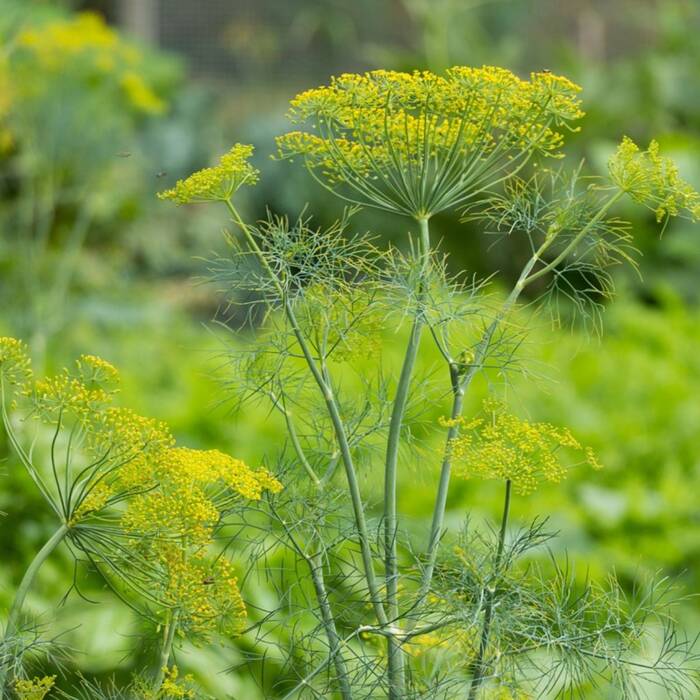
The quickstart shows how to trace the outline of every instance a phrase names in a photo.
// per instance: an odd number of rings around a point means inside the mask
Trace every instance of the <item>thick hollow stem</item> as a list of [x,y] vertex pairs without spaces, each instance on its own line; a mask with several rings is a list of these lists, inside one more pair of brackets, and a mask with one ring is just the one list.
[[177,628],[177,612],[172,610],[168,614],[166,623],[163,630],[163,640],[157,662],[157,666],[154,673],[154,683],[153,687],[156,692],[160,690],[170,661],[175,635]]
[[287,298],[283,288],[248,227],[242,219],[231,202],[225,201],[235,221],[243,233],[249,245],[270,277],[283,304],[285,314],[311,373],[322,393],[338,442],[348,484],[358,536],[365,575],[373,607],[379,623],[383,625],[387,625],[387,618],[381,598],[373,564],[373,559],[362,499],[347,434],[331,387],[326,381],[316,361],[302,332],[293,309]]
[[[4,638],[4,644],[13,648],[15,644],[14,637],[18,634],[20,627],[20,620],[26,597],[34,582],[39,570],[43,564],[65,537],[69,531],[69,525],[62,524],[36,555],[26,571],[18,588],[13,602],[8,614]],[[0,695],[5,686],[8,667],[3,665],[0,669]]]
[[[397,470],[401,433],[412,378],[424,323],[422,305],[430,256],[429,224],[427,219],[420,219],[419,277],[418,282],[417,306],[395,396],[390,423],[385,464],[384,508],[385,566],[387,613],[391,624],[397,624],[399,615],[398,592],[397,531],[398,527],[397,508]],[[398,700],[404,696],[403,660],[400,642],[392,635],[387,638],[388,654],[389,698]]]
[[493,579],[486,592],[486,602],[479,650],[472,666],[472,680],[468,700],[475,700],[479,689],[488,673],[488,665],[485,661],[486,653],[488,646],[493,614],[496,589],[499,583],[502,558],[510,509],[512,485],[509,479],[506,484],[504,503],[496,555],[494,563],[494,574]]

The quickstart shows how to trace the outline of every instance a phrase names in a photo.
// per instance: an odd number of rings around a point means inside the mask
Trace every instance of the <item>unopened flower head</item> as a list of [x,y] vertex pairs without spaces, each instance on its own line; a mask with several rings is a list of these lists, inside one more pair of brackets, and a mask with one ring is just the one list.
[[227,201],[242,185],[253,185],[257,183],[259,176],[259,171],[248,162],[253,153],[254,149],[252,145],[235,144],[229,152],[223,155],[217,165],[196,172],[185,179],[178,181],[173,188],[160,193],[158,198],[171,200],[179,204],[213,201]]
[[18,679],[14,685],[15,697],[19,700],[43,700],[49,693],[55,685],[55,676],[45,676],[43,677],[36,677],[32,679]]
[[348,199],[417,218],[426,218],[439,211],[461,203],[518,168],[533,155],[558,156],[565,128],[583,115],[577,95],[580,88],[567,79],[547,72],[532,74],[529,80],[522,80],[506,69],[491,67],[453,67],[442,76],[424,70],[407,73],[380,70],[362,74],[346,74],[332,79],[329,85],[303,92],[292,100],[289,118],[306,129],[279,136],[277,142],[281,158],[302,157],[310,171],[324,184]]
[[578,460],[596,469],[602,468],[592,450],[581,446],[568,429],[556,427],[547,423],[528,421],[507,413],[504,406],[488,399],[484,404],[483,415],[469,421],[461,420],[462,434],[452,442],[453,455],[460,466],[457,472],[464,478],[492,479],[512,482],[515,491],[521,494],[530,494],[543,481],[558,483],[565,477],[574,460],[566,458],[577,453],[583,456]]
[[611,178],[620,189],[630,195],[632,199],[654,211],[659,222],[670,217],[683,216],[696,220],[700,219],[700,194],[688,183],[681,178],[676,165],[673,160],[660,154],[659,144],[655,141],[651,141],[647,149],[642,151],[630,137],[625,137],[610,160],[608,165]]

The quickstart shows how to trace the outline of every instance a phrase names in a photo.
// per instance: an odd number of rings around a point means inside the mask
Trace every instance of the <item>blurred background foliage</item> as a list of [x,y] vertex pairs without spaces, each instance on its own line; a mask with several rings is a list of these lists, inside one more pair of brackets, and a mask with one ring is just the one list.
[[[222,332],[209,325],[221,300],[214,286],[196,283],[221,245],[221,229],[227,223],[214,208],[175,209],[156,201],[154,193],[209,161],[234,141],[256,143],[264,178],[243,203],[249,217],[263,217],[266,206],[295,216],[306,202],[320,224],[337,218],[339,209],[300,168],[270,160],[273,135],[283,130],[286,101],[299,90],[325,81],[330,73],[378,68],[439,70],[453,64],[499,64],[523,73],[547,68],[581,83],[586,111],[582,132],[571,137],[571,159],[598,171],[623,133],[643,142],[654,136],[679,163],[685,177],[700,187],[700,5],[694,0],[354,0],[255,0],[39,2],[35,0],[0,0],[0,332],[28,339],[39,365],[51,371],[83,351],[102,355],[124,370],[123,400],[136,409],[169,421],[183,443],[221,448],[255,463],[272,460],[283,426],[261,406],[232,414],[220,389]],[[618,299],[606,309],[604,336],[592,339],[579,327],[554,328],[543,319],[532,320],[525,351],[541,378],[514,378],[508,392],[515,405],[534,418],[569,426],[582,441],[596,448],[607,468],[601,473],[583,473],[519,502],[516,518],[548,513],[577,566],[599,576],[614,568],[631,585],[655,570],[677,577],[687,593],[700,591],[700,231],[689,223],[674,222],[660,235],[652,215],[631,213],[644,279],[620,275]],[[41,624],[79,650],[70,666],[87,674],[128,676],[135,667],[132,651],[142,644],[138,622],[83,570],[76,579],[101,605],[89,606],[73,593],[55,616],[49,612],[74,581],[69,558],[46,565],[41,593],[29,601]],[[27,561],[46,538],[48,516],[26,478],[0,441],[0,499],[3,565],[0,569],[0,606],[4,609]],[[444,215],[434,225],[455,270],[513,272],[518,260],[517,240],[498,245],[452,215]],[[251,643],[245,637],[221,649],[189,649],[179,662],[217,697],[261,698],[246,670],[234,671]],[[438,465],[433,458],[403,482],[400,508],[423,530]],[[458,526],[468,509],[479,519],[496,513],[498,498],[489,486],[458,484],[450,497],[450,524]],[[367,211],[354,218],[355,226],[403,246],[408,226]],[[252,606],[272,607],[273,590],[260,580],[243,591]],[[700,631],[700,605],[691,597],[678,615],[689,632]],[[387,366],[400,351],[399,336],[387,330]],[[226,343],[240,343],[242,332],[224,334]],[[422,371],[429,374],[439,360],[428,357]]]

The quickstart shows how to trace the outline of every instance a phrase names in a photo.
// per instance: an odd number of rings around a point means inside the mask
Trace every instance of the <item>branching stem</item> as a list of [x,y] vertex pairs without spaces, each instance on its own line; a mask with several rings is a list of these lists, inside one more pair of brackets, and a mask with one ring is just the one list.
[[285,314],[313,377],[322,393],[338,442],[350,493],[355,523],[357,528],[364,571],[374,611],[380,624],[387,625],[388,619],[381,598],[374,568],[369,533],[367,527],[362,498],[347,435],[332,388],[326,381],[302,332],[291,304],[280,282],[257,243],[249,227],[242,219],[230,200],[226,200],[226,204],[235,222],[244,234],[247,242],[268,274],[283,304]]

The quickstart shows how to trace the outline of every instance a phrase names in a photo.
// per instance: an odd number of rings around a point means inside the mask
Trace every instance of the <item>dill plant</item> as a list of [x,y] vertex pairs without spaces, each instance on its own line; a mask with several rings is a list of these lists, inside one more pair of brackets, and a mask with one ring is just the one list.
[[[601,468],[596,456],[564,428],[524,420],[493,400],[484,405],[484,416],[465,416],[465,395],[479,374],[492,382],[518,366],[522,293],[555,315],[564,302],[598,325],[601,300],[613,293],[612,265],[635,262],[630,225],[614,215],[615,205],[625,196],[653,210],[660,222],[672,216],[699,217],[700,198],[654,142],[644,151],[626,137],[610,160],[605,178],[553,166],[582,113],[576,84],[545,71],[524,81],[505,69],[455,67],[443,75],[381,71],[338,77],[291,100],[290,119],[302,128],[277,138],[279,157],[300,160],[319,183],[353,206],[330,228],[316,228],[305,213],[295,221],[271,214],[258,224],[245,221],[236,203],[237,190],[258,180],[250,146],[236,144],[217,165],[194,174],[160,196],[180,204],[216,202],[227,208],[237,231],[228,236],[232,255],[212,261],[211,274],[224,288],[230,305],[249,304],[257,342],[250,350],[231,354],[231,391],[239,401],[262,400],[285,422],[287,438],[278,457],[288,487],[269,504],[272,526],[264,527],[250,554],[261,575],[278,580],[282,605],[258,627],[260,648],[267,650],[285,632],[276,690],[282,698],[519,698],[582,695],[612,687],[624,698],[643,697],[654,683],[669,697],[686,698],[699,685],[693,646],[675,636],[669,604],[657,583],[629,598],[613,576],[608,583],[582,582],[554,560],[551,567],[533,563],[532,554],[551,539],[542,521],[515,532],[508,522],[514,495],[531,492],[542,480],[558,482],[572,465]],[[430,220],[447,209],[481,225],[486,233],[525,239],[530,253],[508,294],[487,293],[494,281],[452,275],[431,240]],[[461,536],[445,528],[446,505],[452,477],[502,481],[504,488],[503,518],[493,537],[467,526]],[[440,466],[428,532],[400,520],[397,503],[398,482],[414,459]],[[407,253],[378,247],[370,236],[349,234],[350,217],[358,205],[378,208],[412,220],[418,229]],[[384,329],[409,324],[407,346],[400,366],[387,368],[382,360]],[[420,348],[431,342],[444,360],[443,391],[417,372]],[[424,449],[414,431],[422,425],[423,433],[444,430],[442,453]],[[431,407],[441,406],[446,391],[452,403],[439,425],[425,425]],[[283,563],[272,564],[271,549],[284,550]],[[384,476],[379,489],[373,476],[381,462]],[[648,650],[660,628],[656,650]]]
[[13,688],[17,697],[43,697],[54,684],[40,678],[37,682],[22,678],[26,656],[31,657],[36,643],[26,644],[25,601],[43,564],[61,544],[66,546],[78,567],[81,562],[100,572],[113,591],[155,629],[162,629],[154,666],[141,685],[141,697],[171,697],[163,688],[176,687],[177,669],[170,668],[173,646],[179,638],[204,643],[216,635],[236,635],[245,625],[246,611],[231,562],[215,545],[215,533],[228,516],[247,502],[259,500],[265,491],[278,492],[282,486],[266,469],[253,470],[243,462],[216,450],[195,450],[177,445],[167,425],[115,404],[119,375],[113,365],[93,355],[82,355],[71,370],[66,368],[55,376],[34,377],[26,345],[13,337],[0,337],[0,408],[4,429],[14,453],[31,478],[55,520],[55,531],[30,563],[19,584],[3,631],[0,684],[3,691]]
[[[3,248],[0,260],[3,270],[0,290],[8,299],[21,300],[22,313],[10,317],[14,332],[30,340],[35,361],[44,356],[46,344],[65,326],[71,289],[80,272],[79,259],[99,223],[114,218],[118,205],[113,193],[119,190],[120,172],[136,165],[128,149],[142,125],[166,112],[165,88],[172,79],[161,55],[148,54],[110,27],[100,15],[88,11],[64,16],[59,10],[42,19],[28,8],[20,8],[18,17],[3,28],[0,55],[0,214]],[[8,312],[20,305],[8,304]]]

